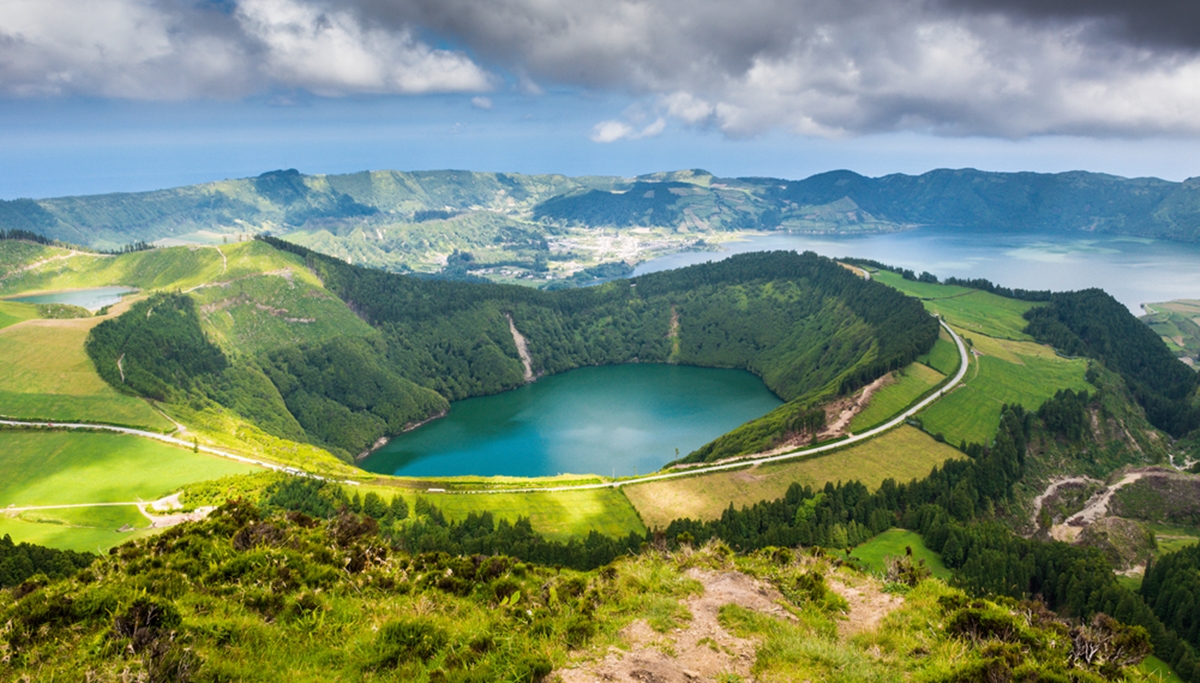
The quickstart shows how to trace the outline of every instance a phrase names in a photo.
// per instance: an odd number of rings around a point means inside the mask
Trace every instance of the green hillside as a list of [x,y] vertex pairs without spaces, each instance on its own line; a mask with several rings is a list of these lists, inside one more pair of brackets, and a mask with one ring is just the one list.
[[[155,263],[175,255],[206,274],[180,276],[188,282],[205,279],[182,293],[153,295],[117,319],[99,324],[89,336],[88,353],[102,377],[122,391],[178,406],[215,403],[277,438],[314,443],[347,459],[381,438],[447,409],[447,401],[518,387],[527,380],[511,329],[518,329],[528,344],[529,370],[534,376],[583,366],[632,362],[665,362],[748,369],[790,403],[753,429],[753,435],[706,451],[706,456],[763,449],[801,428],[795,420],[819,399],[848,392],[926,352],[937,337],[936,322],[915,302],[812,254],[760,254],[584,289],[549,292],[520,287],[425,280],[360,268],[278,240],[268,239],[214,249],[157,249]],[[199,253],[230,251],[219,274],[208,274],[209,262],[191,263]],[[104,277],[128,260],[153,261],[136,253],[101,264]],[[59,273],[48,282],[101,276]],[[40,273],[23,276],[43,284]]]

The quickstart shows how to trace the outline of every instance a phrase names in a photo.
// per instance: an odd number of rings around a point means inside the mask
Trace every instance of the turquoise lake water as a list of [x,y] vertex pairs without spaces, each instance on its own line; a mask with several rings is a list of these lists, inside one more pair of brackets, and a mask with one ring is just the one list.
[[532,384],[500,394],[454,402],[448,415],[396,438],[359,464],[368,471],[409,476],[502,475],[543,476],[563,473],[625,475],[650,472],[746,422],[768,412],[782,403],[757,377],[745,371],[648,364],[582,368],[543,378]]
[[138,290],[125,287],[115,286],[97,288],[63,291],[31,296],[16,297],[9,300],[37,304],[57,303],[68,304],[82,307],[92,311],[96,311],[104,307],[118,303],[125,294],[131,293]]

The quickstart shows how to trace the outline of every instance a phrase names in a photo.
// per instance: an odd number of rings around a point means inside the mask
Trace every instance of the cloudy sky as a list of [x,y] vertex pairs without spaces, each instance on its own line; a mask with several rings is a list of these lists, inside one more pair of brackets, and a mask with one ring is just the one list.
[[383,168],[626,174],[699,166],[719,174],[800,177],[837,167],[874,175],[968,166],[992,170],[1089,170],[1177,179],[1200,175],[1200,3],[1184,0],[689,0],[0,0],[0,198],[155,188],[293,167],[311,173]]

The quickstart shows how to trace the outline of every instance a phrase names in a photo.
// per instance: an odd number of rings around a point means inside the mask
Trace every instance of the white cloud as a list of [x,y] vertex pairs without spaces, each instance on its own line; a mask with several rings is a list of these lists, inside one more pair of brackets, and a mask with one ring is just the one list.
[[223,12],[214,5],[166,0],[4,0],[0,21],[0,92],[18,95],[78,94],[147,99],[173,99],[203,97],[235,97],[277,87],[300,88],[319,94],[465,92],[489,91],[493,86],[486,71],[461,52],[433,48],[416,38],[408,26],[386,28],[368,23],[348,8],[330,8],[314,0],[239,0],[233,13]]
[[241,0],[236,14],[246,32],[265,46],[264,71],[279,82],[308,89],[318,94],[337,95],[356,92],[409,93],[476,91],[489,88],[487,74],[461,53],[434,49],[416,40],[406,28],[396,31],[364,27],[351,12],[330,10],[299,0]]
[[595,142],[602,143],[609,143],[628,138],[633,133],[633,129],[628,124],[615,120],[607,120],[599,123],[594,126],[590,139]]
[[477,96],[471,99],[471,103],[474,108],[482,110],[490,110],[493,106],[493,102],[489,97]]
[[639,129],[626,122],[615,120],[607,120],[597,124],[593,128],[590,138],[593,142],[604,143],[609,143],[624,139],[633,140],[657,136],[665,130],[666,122],[665,118],[659,117],[649,124]]

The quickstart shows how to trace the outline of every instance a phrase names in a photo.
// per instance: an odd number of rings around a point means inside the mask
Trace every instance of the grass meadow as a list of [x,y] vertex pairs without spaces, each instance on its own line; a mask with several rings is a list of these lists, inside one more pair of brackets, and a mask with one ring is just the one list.
[[18,419],[101,422],[161,431],[170,431],[174,426],[141,399],[119,393],[105,382],[96,372],[84,349],[84,342],[89,331],[100,319],[83,319],[32,321],[0,330],[0,414]]
[[23,321],[40,317],[36,305],[28,303],[0,300],[0,329],[2,329]]
[[899,529],[891,529],[880,534],[853,549],[851,555],[861,561],[865,567],[874,572],[881,573],[885,570],[885,558],[889,556],[904,556],[907,548],[912,548],[914,560],[923,560],[937,578],[948,580],[953,572],[943,564],[941,556],[925,546],[922,536],[916,532]]
[[887,478],[905,482],[926,477],[932,468],[950,459],[965,458],[961,452],[909,426],[901,426],[871,440],[828,454],[809,459],[772,463],[742,470],[724,471],[682,478],[625,486],[623,490],[648,528],[663,527],[673,519],[685,517],[706,520],[717,518],[732,503],[737,507],[782,497],[793,482],[818,488],[825,484],[857,480],[874,490]]
[[929,353],[918,358],[917,362],[922,363],[943,374],[948,376],[957,371],[960,361],[959,354],[956,346],[946,331],[942,328],[938,339]]
[[1010,299],[979,290],[962,287],[909,281],[902,278],[899,274],[883,271],[875,275],[876,279],[909,295],[922,299],[927,310],[941,315],[950,323],[965,330],[1005,339],[1026,340],[1031,338],[1022,331],[1027,323],[1021,315],[1037,303]]
[[[0,536],[8,535],[16,542],[26,542],[54,548],[88,552],[102,553],[115,546],[130,540],[153,534],[158,531],[148,528],[149,521],[133,506],[115,507],[92,507],[69,511],[51,510],[22,513],[18,515],[0,513]],[[127,524],[136,527],[130,531],[119,531]]]
[[897,372],[895,381],[875,392],[871,397],[867,406],[851,420],[849,428],[852,433],[857,433],[882,423],[902,411],[928,391],[944,380],[946,376],[938,371],[920,363],[913,363]]
[[153,500],[178,490],[187,483],[229,475],[257,471],[256,467],[129,435],[84,432],[80,431],[0,430],[0,508],[51,505]]

